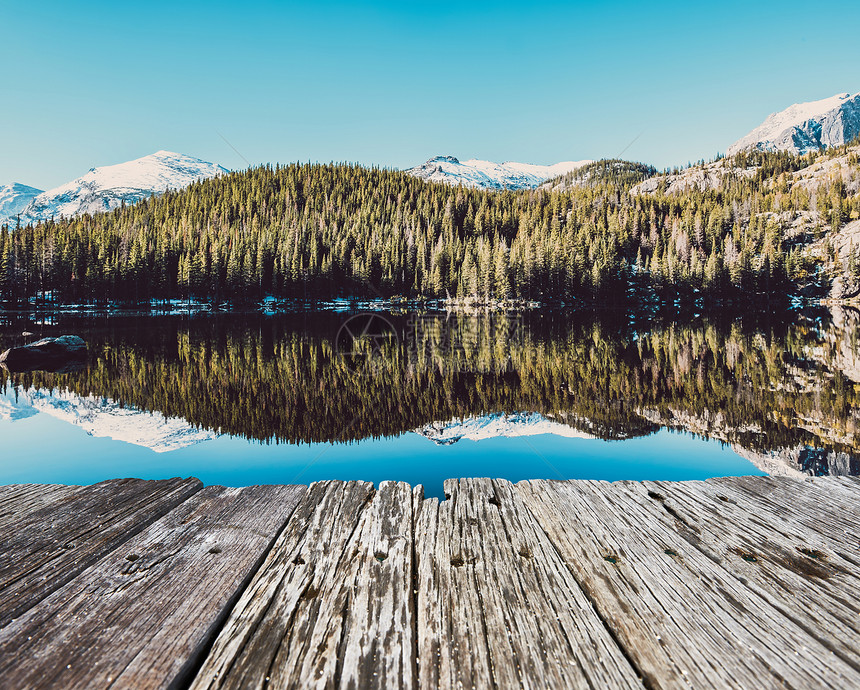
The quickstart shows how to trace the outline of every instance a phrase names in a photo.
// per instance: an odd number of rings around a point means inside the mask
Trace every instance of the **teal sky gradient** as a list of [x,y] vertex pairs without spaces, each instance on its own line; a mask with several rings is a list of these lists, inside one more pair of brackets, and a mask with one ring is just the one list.
[[794,103],[860,90],[859,3],[838,1],[816,6],[805,2],[646,3],[380,2],[371,3],[187,2],[112,3],[0,0],[0,184],[16,181],[47,189],[97,166],[121,162],[166,148],[240,169],[249,163],[342,160],[405,168],[438,154],[541,163],[620,155],[664,167],[710,157],[759,124],[766,115]]

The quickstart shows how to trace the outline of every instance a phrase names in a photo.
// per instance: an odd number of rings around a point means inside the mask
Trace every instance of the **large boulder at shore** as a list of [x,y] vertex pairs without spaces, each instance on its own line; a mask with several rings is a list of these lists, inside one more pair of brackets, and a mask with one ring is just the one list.
[[39,370],[55,372],[70,371],[81,367],[85,361],[87,352],[87,346],[84,340],[77,336],[67,335],[54,338],[48,338],[20,347],[12,348],[0,354],[0,364],[9,370],[15,372],[19,372]]

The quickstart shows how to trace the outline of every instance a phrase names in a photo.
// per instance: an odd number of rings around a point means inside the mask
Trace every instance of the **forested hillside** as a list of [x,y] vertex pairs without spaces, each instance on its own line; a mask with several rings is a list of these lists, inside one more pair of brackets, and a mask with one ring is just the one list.
[[[648,174],[647,168],[625,168],[621,175],[613,165],[595,165],[587,184],[517,192],[480,191],[424,182],[401,172],[338,164],[266,166],[211,179],[109,213],[5,230],[0,233],[0,298],[7,306],[41,297],[60,302],[141,302],[153,299],[188,298],[239,303],[273,297],[391,296],[471,298],[483,302],[517,299],[592,303],[613,306],[643,303],[700,306],[743,303],[774,304],[801,290],[824,291],[835,273],[860,273],[857,250],[841,260],[836,252],[810,253],[807,246],[860,216],[860,165],[855,148],[845,146],[818,154],[739,153],[718,184],[672,190],[658,177],[649,193],[630,193],[630,187]],[[798,184],[795,177],[816,165],[825,171],[811,183]],[[848,172],[835,175],[821,160],[845,160]],[[797,218],[805,219],[802,233],[797,231]]]

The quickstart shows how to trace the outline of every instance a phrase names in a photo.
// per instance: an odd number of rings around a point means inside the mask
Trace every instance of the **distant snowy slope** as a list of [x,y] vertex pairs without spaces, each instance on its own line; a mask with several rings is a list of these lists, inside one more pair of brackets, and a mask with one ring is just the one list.
[[41,193],[32,200],[22,213],[22,222],[36,222],[52,218],[71,217],[85,213],[95,213],[113,210],[123,204],[133,204],[153,194],[162,193],[169,189],[180,189],[198,180],[230,172],[219,165],[181,154],[164,151],[159,151],[142,158],[115,165],[94,168],[81,177],[54,189]]
[[73,393],[32,388],[15,392],[12,388],[0,394],[0,420],[16,421],[43,413],[82,428],[91,436],[108,438],[148,448],[158,453],[176,450],[216,438],[216,433],[197,428],[180,418],[166,418],[160,414],[147,412],[125,407],[109,399],[92,396],[80,396]]
[[410,175],[429,181],[487,189],[527,189],[536,187],[549,179],[556,178],[592,162],[588,160],[572,162],[563,162],[547,166],[512,162],[498,163],[474,159],[461,162],[453,156],[438,156],[421,165],[407,170]]
[[29,186],[18,183],[6,184],[0,187],[0,225],[3,225],[3,220],[8,218],[13,219],[20,213],[43,191]]
[[822,100],[797,104],[767,117],[761,125],[731,145],[726,152],[730,156],[742,150],[753,148],[772,151],[783,150],[803,154],[823,148],[842,145],[860,135],[860,94],[842,93]]
[[439,445],[450,445],[464,439],[475,441],[491,438],[502,437],[532,436],[543,434],[551,434],[571,438],[596,439],[594,435],[582,432],[566,424],[555,421],[538,413],[522,412],[512,414],[496,413],[428,424],[413,431]]

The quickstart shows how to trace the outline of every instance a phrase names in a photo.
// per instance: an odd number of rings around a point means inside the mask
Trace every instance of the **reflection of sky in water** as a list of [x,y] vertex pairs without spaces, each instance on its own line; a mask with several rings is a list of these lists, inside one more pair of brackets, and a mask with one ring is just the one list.
[[[514,480],[530,479],[679,480],[761,473],[753,465],[719,443],[663,430],[650,436],[624,441],[606,441],[549,434],[488,438],[477,441],[463,439],[450,445],[439,445],[413,432],[396,437],[341,444],[265,444],[223,436],[163,452],[111,438],[90,436],[85,425],[69,423],[69,419],[11,404],[8,394],[0,397],[0,436],[0,483],[48,483],[87,484],[118,477],[165,478],[175,476],[196,476],[207,484],[237,485],[307,483],[325,479],[399,480],[424,485],[428,495],[441,496],[444,478],[486,476]],[[152,423],[153,416],[143,414],[143,424]],[[135,419],[133,414],[125,419],[127,424]]]

